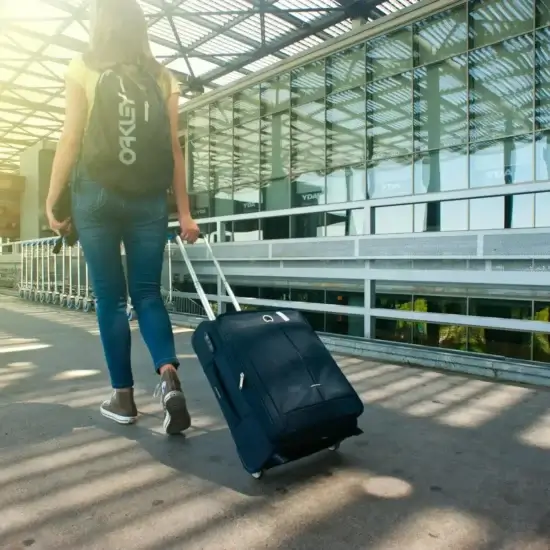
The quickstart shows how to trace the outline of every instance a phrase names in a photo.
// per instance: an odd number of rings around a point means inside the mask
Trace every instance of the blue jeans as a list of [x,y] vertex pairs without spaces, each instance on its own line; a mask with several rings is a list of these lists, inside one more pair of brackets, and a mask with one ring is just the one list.
[[[113,389],[133,387],[134,383],[131,366],[131,334],[126,311],[128,291],[137,315],[141,333],[152,357],[156,372],[162,365],[171,364],[178,367],[172,326],[161,295],[161,275],[167,236],[168,215],[166,194],[151,198],[125,198],[86,179],[79,179],[73,184],[72,199],[73,219],[88,266],[91,282],[97,301],[97,314],[101,338]],[[123,268],[121,253],[121,242],[125,247],[128,287]]]

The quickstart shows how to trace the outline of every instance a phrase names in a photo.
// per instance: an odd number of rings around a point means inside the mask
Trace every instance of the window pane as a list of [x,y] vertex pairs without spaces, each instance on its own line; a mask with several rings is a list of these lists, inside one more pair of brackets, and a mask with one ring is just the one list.
[[[255,204],[255,210],[259,211],[260,195],[258,183],[259,179],[260,141],[259,137],[260,131],[260,121],[256,119],[234,127],[234,164],[233,183],[235,199],[239,201],[240,205],[246,204],[246,211],[251,211],[252,207],[250,203]],[[240,213],[242,206],[235,205],[235,213]]]
[[375,234],[410,233],[413,231],[413,204],[399,205],[383,207],[378,207],[374,209],[375,218],[374,222]]
[[[262,237],[260,229],[260,220],[256,219],[252,219],[248,220],[242,220],[233,222],[233,241],[237,242],[248,241],[255,241],[262,240]],[[242,294],[238,294],[236,295],[246,296]]]
[[531,360],[531,333],[525,332],[519,332],[497,329],[469,327],[468,334],[469,341],[468,346],[469,351],[494,355],[498,355],[525,360]]
[[537,193],[535,200],[535,227],[550,227],[550,192],[546,192],[542,193]]
[[381,198],[408,195],[412,195],[413,187],[413,170],[412,157],[405,157],[385,160],[370,164],[367,169],[368,198]]
[[213,198],[211,216],[217,216],[228,215],[233,213],[232,197],[232,171],[233,165],[232,161],[233,151],[233,128],[225,130],[221,130],[216,133],[210,132],[210,188]]
[[511,36],[530,31],[533,27],[533,0],[492,0],[470,0],[470,45],[474,48],[505,39]]
[[231,127],[233,123],[233,99],[230,97],[214,102],[210,106],[210,124],[211,130],[216,131],[225,129]]
[[468,35],[466,5],[462,5],[458,8],[439,13],[414,24],[415,57],[417,65],[422,65],[443,59],[466,51]]
[[536,12],[536,23],[537,27],[546,25],[550,24],[550,0],[535,0]]
[[[550,363],[550,334],[544,333],[533,333],[533,360]],[[546,302],[535,302],[534,307],[534,320],[542,322],[549,322],[550,318],[549,314],[550,310],[550,304]]]
[[331,204],[334,203],[362,200],[366,198],[366,174],[364,165],[358,165],[356,166],[350,166],[332,171],[328,173],[326,178],[327,194],[327,203]]
[[415,232],[430,232],[461,231],[468,230],[469,221],[468,218],[468,200],[459,200],[455,201],[438,201],[430,203],[414,204],[414,228]]
[[290,162],[290,116],[285,113],[263,118],[260,122],[260,177],[261,181],[268,181],[274,179],[282,179],[289,176]]
[[314,101],[319,100],[325,96],[325,59],[314,62],[294,70],[291,75],[291,100],[293,105],[298,105],[308,103]]
[[531,301],[511,300],[484,298],[469,298],[469,314],[475,316],[500,318],[505,319],[513,319],[532,320],[532,306]]
[[325,102],[324,100],[300,105],[293,108],[292,117],[292,148],[291,159],[292,173],[297,174],[325,168],[325,156],[326,152],[325,139]]
[[208,134],[209,128],[209,107],[207,104],[206,106],[199,108],[191,113],[189,115],[188,121],[189,139],[193,139],[198,136]]
[[188,179],[189,191],[206,192],[209,185],[209,160],[210,156],[209,149],[209,138],[206,134],[205,136],[188,141]]
[[474,141],[529,132],[533,130],[533,63],[534,59],[532,35],[526,35],[475,51],[470,53],[470,139]]
[[505,228],[534,228],[534,194],[523,194],[521,195],[510,195],[504,197],[505,217]]
[[520,183],[533,181],[533,135],[526,135],[502,140],[492,141],[472,145],[470,151],[470,188],[488,187],[498,185]]
[[257,182],[255,183],[250,182],[250,183],[235,184],[233,190],[234,214],[241,214],[257,212],[260,210],[260,188]]
[[426,66],[416,69],[414,73],[415,80],[414,93],[414,114],[415,148],[420,150],[429,149],[436,149],[466,143],[468,139],[467,116],[468,103],[467,98],[467,56],[463,55],[439,63]]
[[365,88],[356,88],[351,90],[332,94],[327,98],[326,115],[326,142],[327,168],[333,168],[344,167],[364,162],[365,156]]
[[535,59],[536,67],[535,71],[536,95],[535,116],[537,129],[542,129],[550,127],[550,29],[546,28],[536,33],[536,55]]
[[287,111],[290,107],[290,73],[286,73],[270,81],[261,84],[261,114],[264,115]]
[[327,333],[349,335],[347,336],[364,337],[364,317],[361,315],[355,315],[337,314],[325,313],[325,320],[326,326],[325,330]]
[[471,199],[470,204],[470,230],[479,230],[504,229],[504,197],[490,197],[488,198]]
[[413,146],[413,124],[412,73],[408,72],[389,78],[367,84],[367,159],[373,159],[387,158],[412,152]]
[[347,210],[331,212],[326,212],[326,236],[329,237],[352,236],[364,234],[365,214],[364,209],[359,209],[355,210]]
[[322,212],[312,212],[314,213],[309,213],[291,216],[291,238],[312,238],[325,236],[325,214]]
[[270,211],[284,209],[290,207],[290,181],[288,177],[276,179],[263,183],[260,190],[261,209],[265,211]]
[[364,85],[365,81],[365,44],[337,53],[327,59],[327,91],[330,93],[335,91],[357,87]]
[[233,214],[234,210],[232,189],[232,187],[225,188],[213,189],[212,194],[211,216],[225,216]]
[[259,118],[260,114],[260,86],[257,85],[253,87],[242,91],[236,94],[234,98],[234,114],[236,123],[240,123],[244,121]]
[[292,181],[291,188],[292,197],[291,198],[291,206],[296,207],[315,206],[313,205],[325,204],[325,175],[323,171],[302,174]]
[[442,325],[433,323],[419,322],[412,325],[413,337],[412,343],[427,346],[466,351],[467,349],[467,336],[468,330],[466,326],[452,325]]
[[261,220],[261,225],[263,237],[264,240],[287,239],[290,237],[290,216],[279,216],[281,217],[266,218]]
[[463,189],[468,188],[468,159],[466,147],[454,147],[456,148],[446,149],[439,151],[433,151],[417,155],[414,166],[414,190],[415,194],[420,194]]
[[412,68],[413,61],[412,46],[412,30],[409,26],[394,32],[373,39],[367,42],[367,80],[370,81],[402,72]]
[[211,197],[209,191],[203,191],[201,192],[193,192],[189,194],[190,208],[191,214],[193,218],[197,219],[210,217],[210,209]]

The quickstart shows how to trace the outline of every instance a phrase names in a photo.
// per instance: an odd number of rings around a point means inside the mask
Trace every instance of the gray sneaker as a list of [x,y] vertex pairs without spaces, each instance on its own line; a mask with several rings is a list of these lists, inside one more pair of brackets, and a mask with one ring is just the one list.
[[165,414],[163,427],[167,434],[172,435],[178,434],[188,429],[191,425],[191,419],[187,406],[185,397],[183,393],[180,381],[175,371],[171,370],[167,370],[161,376],[161,381],[157,388],[156,394],[161,396],[161,401]]
[[136,422],[138,416],[138,412],[134,400],[134,392],[132,388],[128,391],[124,391],[114,390],[110,399],[103,402],[100,408],[100,411],[102,415],[120,424],[132,424]]

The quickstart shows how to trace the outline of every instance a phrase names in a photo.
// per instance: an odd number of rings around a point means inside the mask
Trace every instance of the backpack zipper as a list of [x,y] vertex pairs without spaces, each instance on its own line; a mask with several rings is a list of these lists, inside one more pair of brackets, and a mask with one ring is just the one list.
[[147,101],[145,101],[145,122],[149,123],[149,102]]

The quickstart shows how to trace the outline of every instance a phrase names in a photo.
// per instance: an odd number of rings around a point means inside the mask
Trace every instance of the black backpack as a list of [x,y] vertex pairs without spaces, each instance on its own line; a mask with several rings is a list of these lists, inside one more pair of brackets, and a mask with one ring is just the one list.
[[166,192],[173,182],[174,164],[170,123],[166,100],[156,79],[144,69],[136,67],[126,68],[117,67],[103,72],[96,87],[94,102],[83,143],[80,162],[89,177],[103,186],[126,196],[148,196]]

